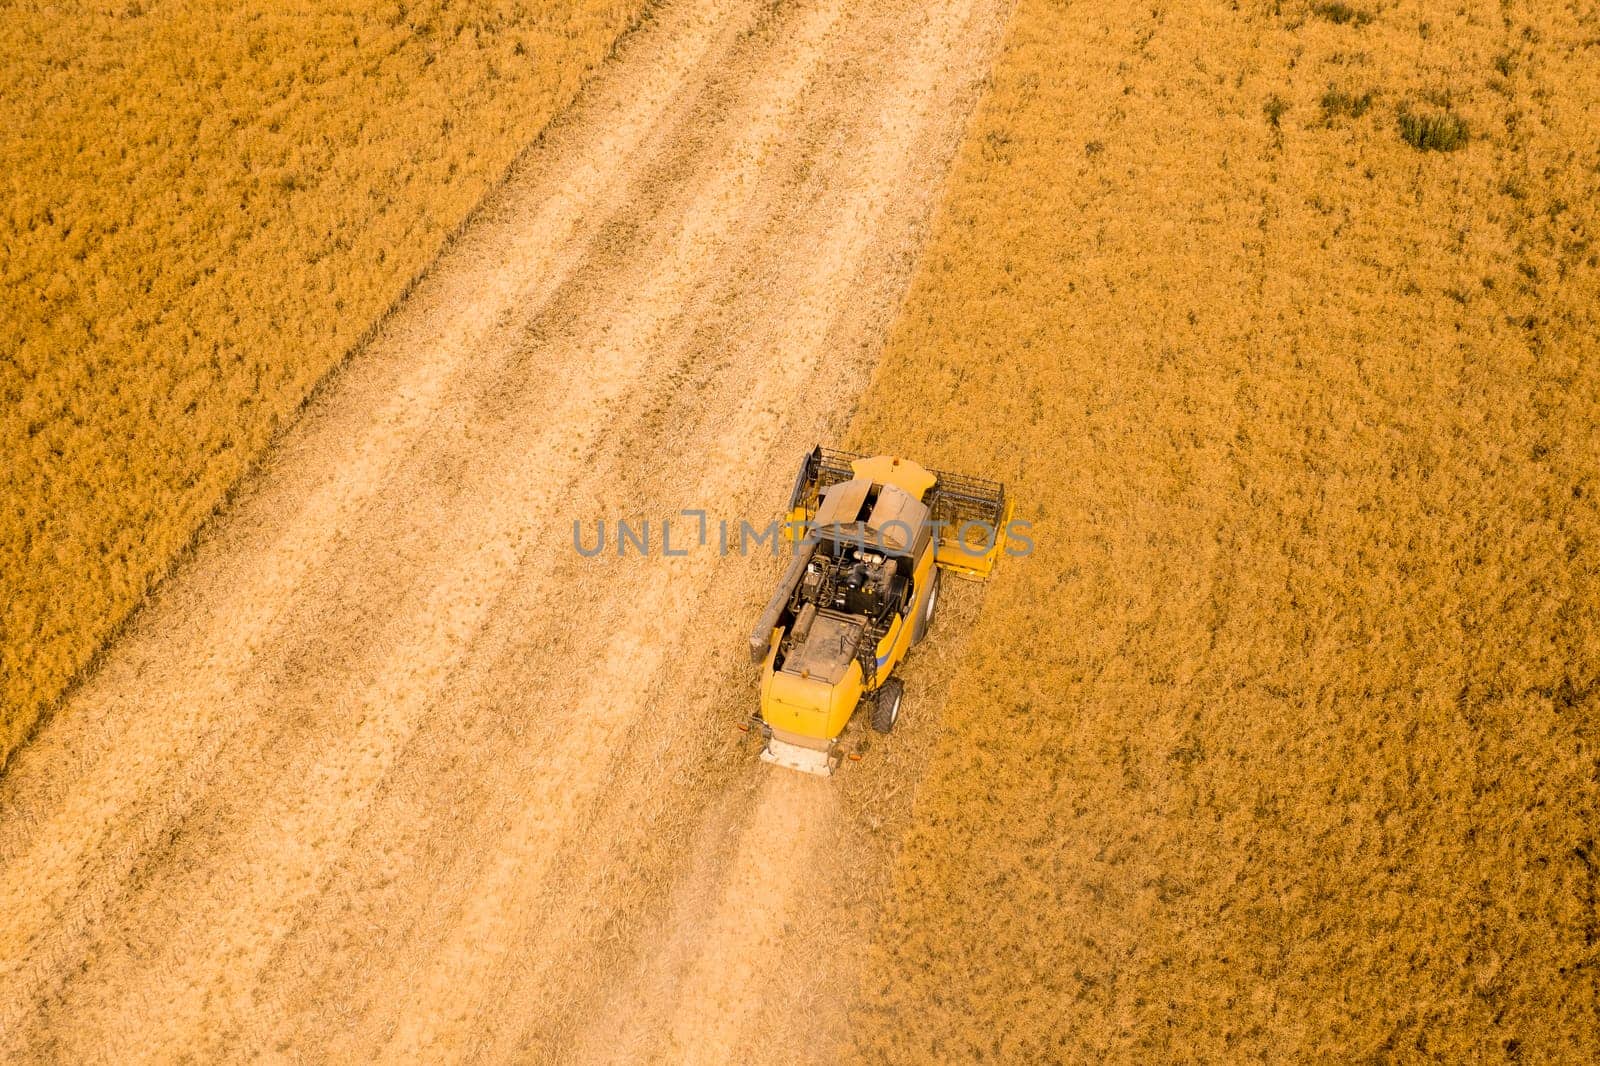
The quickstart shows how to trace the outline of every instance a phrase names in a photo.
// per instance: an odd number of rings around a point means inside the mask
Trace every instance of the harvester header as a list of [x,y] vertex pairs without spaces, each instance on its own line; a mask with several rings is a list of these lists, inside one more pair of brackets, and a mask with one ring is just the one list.
[[[839,526],[837,519],[847,509],[848,499],[832,510],[823,507],[829,489],[837,485],[855,483],[864,494],[875,486],[894,486],[927,508],[927,526],[936,544],[936,565],[965,577],[988,578],[1003,546],[1012,510],[1002,482],[933,470],[907,459],[883,455],[872,456],[816,446],[802,461],[790,497],[788,519],[790,529]],[[898,525],[890,527],[889,538],[901,532]]]

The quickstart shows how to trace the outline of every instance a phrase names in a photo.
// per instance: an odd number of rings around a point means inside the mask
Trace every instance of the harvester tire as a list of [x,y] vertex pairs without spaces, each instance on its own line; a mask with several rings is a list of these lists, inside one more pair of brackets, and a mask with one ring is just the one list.
[[933,622],[941,587],[942,571],[935,568],[932,578],[928,596],[914,623],[912,638],[912,645],[920,644],[927,634]]
[[898,678],[891,678],[883,683],[878,690],[872,707],[871,726],[876,732],[886,734],[891,732],[898,718],[903,694],[903,684]]

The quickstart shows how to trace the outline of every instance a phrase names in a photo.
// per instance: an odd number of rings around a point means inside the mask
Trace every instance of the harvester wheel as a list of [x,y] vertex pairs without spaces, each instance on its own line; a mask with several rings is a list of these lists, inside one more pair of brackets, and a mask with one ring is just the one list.
[[942,571],[935,567],[926,601],[914,624],[912,645],[919,644],[926,636],[933,622],[940,591]]
[[903,692],[903,684],[898,678],[891,678],[881,685],[876,695],[872,709],[871,722],[872,728],[877,732],[886,734],[891,731],[898,718]]

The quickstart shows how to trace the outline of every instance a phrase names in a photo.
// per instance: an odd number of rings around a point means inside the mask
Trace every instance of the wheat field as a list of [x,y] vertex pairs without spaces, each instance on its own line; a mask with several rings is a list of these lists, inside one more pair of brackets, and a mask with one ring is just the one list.
[[19,5],[0,24],[0,144],[7,215],[0,219],[0,397],[0,748],[0,762],[167,567],[311,390],[393,304],[542,126],[573,98],[585,76],[645,10],[643,0],[537,0],[526,2],[221,3],[187,0],[175,3]]
[[946,702],[946,733],[922,790],[853,1026],[854,1053],[869,1061],[1594,1061],[1600,1054],[1596,865],[1600,620],[1598,250],[1600,25],[1594,6],[1147,2],[1088,5],[1022,0],[907,306],[854,426],[853,438],[1008,480],[1038,549],[1005,565],[988,590],[966,663]]
[[[292,1057],[686,1062],[1600,1061],[1600,509],[1600,14],[1591,3],[1220,0],[566,0],[228,4],[17,5],[0,27],[0,132],[9,214],[0,218],[0,760],[33,730],[0,777],[0,1056],[25,1059]],[[580,560],[568,548],[571,515],[672,515],[713,500],[760,515],[785,500],[794,458],[815,439],[1004,480],[1035,547],[980,585],[950,583],[933,638],[906,663],[907,717],[829,780],[773,772],[735,730],[756,702],[741,642],[780,565],[776,559]],[[149,605],[85,676],[83,667],[143,600]]]

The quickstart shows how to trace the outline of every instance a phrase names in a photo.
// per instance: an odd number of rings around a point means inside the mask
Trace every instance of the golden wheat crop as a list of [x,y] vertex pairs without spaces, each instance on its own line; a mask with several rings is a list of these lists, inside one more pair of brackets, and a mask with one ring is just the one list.
[[1596,914],[1600,675],[1600,269],[1600,25],[1593,5],[1360,3],[1022,0],[902,319],[853,427],[854,441],[1008,479],[1038,550],[1006,563],[988,588],[964,673],[949,693],[941,747],[921,792],[853,1029],[859,1056],[900,1061],[1390,1060],[1590,1062],[1600,1059],[1600,918]]
[[0,220],[0,456],[0,761],[185,543],[309,390],[397,298],[453,230],[645,8],[644,0],[476,0],[212,3],[182,0],[165,3],[13,5],[0,25],[0,143],[7,213]]

